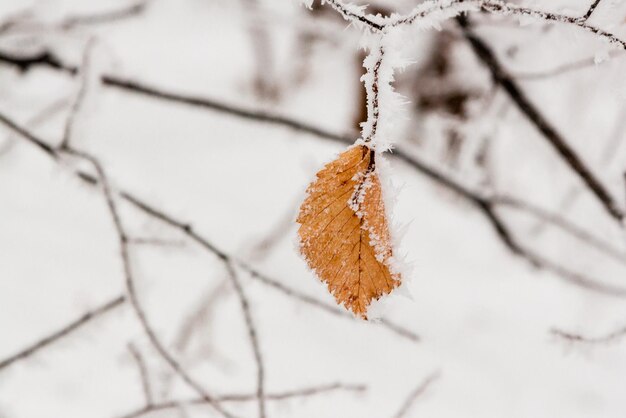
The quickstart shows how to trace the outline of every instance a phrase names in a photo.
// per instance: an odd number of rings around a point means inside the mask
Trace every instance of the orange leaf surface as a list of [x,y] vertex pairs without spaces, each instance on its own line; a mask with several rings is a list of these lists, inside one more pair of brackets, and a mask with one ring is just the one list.
[[297,221],[300,225],[299,232],[301,251],[309,266],[328,287],[338,303],[344,305],[354,313],[366,319],[367,308],[372,301],[390,292],[400,284],[399,274],[392,272],[389,265],[392,254],[390,238],[379,178],[375,169],[374,152],[364,145],[356,145],[349,148],[318,172],[316,180],[309,185],[306,198],[301,206]]

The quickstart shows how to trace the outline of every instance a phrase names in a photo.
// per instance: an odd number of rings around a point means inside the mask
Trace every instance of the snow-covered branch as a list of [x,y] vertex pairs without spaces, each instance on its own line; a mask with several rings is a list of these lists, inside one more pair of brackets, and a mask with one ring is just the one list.
[[422,27],[437,27],[443,22],[462,13],[481,10],[494,14],[534,18],[541,21],[562,23],[575,26],[592,33],[623,49],[626,49],[626,41],[609,32],[586,22],[600,1],[596,1],[582,17],[577,17],[544,11],[499,0],[432,0],[421,3],[411,12],[404,16],[393,15],[389,17],[375,16],[365,13],[364,8],[337,0],[325,0],[347,20],[360,26],[364,26],[373,31],[385,31],[391,28],[416,24]]

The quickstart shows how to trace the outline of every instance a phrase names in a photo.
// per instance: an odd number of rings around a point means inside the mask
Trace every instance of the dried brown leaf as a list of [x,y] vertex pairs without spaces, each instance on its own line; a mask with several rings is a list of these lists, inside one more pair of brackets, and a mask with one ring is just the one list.
[[390,292],[400,284],[400,276],[389,268],[392,254],[389,231],[381,191],[380,181],[375,168],[374,152],[364,145],[356,145],[351,147],[317,173],[317,178],[309,186],[297,220],[300,224],[299,233],[302,252],[309,266],[328,287],[338,303],[343,305],[365,319],[367,308],[372,301]]

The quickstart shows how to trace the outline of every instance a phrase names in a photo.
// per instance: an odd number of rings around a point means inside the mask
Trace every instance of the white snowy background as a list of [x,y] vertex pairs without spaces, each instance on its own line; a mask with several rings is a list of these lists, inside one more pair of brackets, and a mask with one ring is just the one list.
[[[80,66],[85,45],[92,39],[86,98],[73,127],[73,146],[99,157],[114,188],[127,190],[185,222],[225,252],[279,282],[332,306],[335,302],[297,254],[295,216],[306,187],[318,169],[346,146],[283,126],[125,92],[99,83],[100,74],[111,74],[178,93],[199,96],[244,109],[266,111],[357,139],[355,119],[361,110],[362,34],[326,6],[311,12],[295,0],[150,0],[139,14],[108,21],[62,26],[67,17],[93,15],[132,6],[128,1],[1,0],[0,21],[20,23],[0,32],[0,51],[21,57],[48,49],[68,65]],[[250,303],[264,361],[266,392],[274,393],[338,383],[351,386],[303,398],[268,401],[267,417],[393,418],[413,390],[434,373],[440,373],[406,413],[406,417],[624,417],[626,413],[626,341],[595,344],[570,343],[551,334],[552,327],[598,337],[626,324],[625,296],[609,295],[579,287],[512,254],[477,209],[397,158],[388,157],[392,222],[402,237],[398,250],[411,266],[404,293],[385,298],[375,308],[380,315],[420,336],[416,342],[376,323],[331,314],[286,295],[237,270]],[[474,56],[457,25],[451,20],[439,31],[408,32],[398,47],[412,64],[396,75],[396,90],[409,101],[401,110],[391,109],[398,133],[394,146],[474,190],[506,192],[574,221],[626,254],[626,232],[620,230],[544,138],[493,83],[486,68]],[[102,193],[75,178],[70,164],[58,164],[0,123],[0,362],[125,291],[117,238]],[[476,29],[535,104],[624,206],[626,157],[626,54],[589,33],[568,25],[473,14]],[[213,395],[255,393],[255,364],[239,302],[221,262],[173,229],[120,202],[122,220],[134,238],[159,239],[166,244],[131,244],[131,255],[139,296],[155,331],[190,373]],[[130,342],[144,358],[155,401],[187,399],[197,394],[175,376],[151,346],[129,304],[124,304],[27,358],[0,369],[0,418],[117,418],[145,406],[140,376],[128,346]],[[51,144],[58,144],[82,79],[41,65],[23,71],[0,60],[0,112]],[[626,267],[622,262],[527,215],[505,210],[501,212],[522,243],[552,260],[604,284],[626,289]],[[418,104],[437,85],[470,93],[465,116]],[[608,0],[600,4],[590,21],[626,39],[626,3]],[[580,16],[589,6],[590,0],[517,3]],[[219,416],[210,406],[184,406],[145,415],[150,417]],[[428,69],[442,46],[446,42],[447,78],[434,80]],[[597,62],[549,77],[528,77],[566,64],[595,58]],[[256,402],[223,404],[238,417],[257,417]],[[419,1],[371,2],[397,12],[407,12]],[[461,150],[450,157],[450,135],[461,137]],[[57,110],[34,124],[33,118],[60,100]],[[489,162],[478,164],[477,154],[489,142]],[[199,316],[185,344],[184,327],[194,315]]]

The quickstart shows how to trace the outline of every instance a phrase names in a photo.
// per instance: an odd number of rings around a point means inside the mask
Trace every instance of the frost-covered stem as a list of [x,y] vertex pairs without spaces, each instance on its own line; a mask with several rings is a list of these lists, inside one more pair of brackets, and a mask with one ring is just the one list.
[[322,4],[327,3],[340,14],[345,19],[354,23],[360,23],[365,25],[370,29],[379,31],[384,29],[384,25],[376,22],[373,20],[374,16],[369,16],[361,12],[361,8],[353,5],[344,3],[340,0],[322,0]]
[[602,0],[594,0],[594,1],[590,6],[586,13],[585,14],[582,18],[582,21],[585,22],[589,19],[601,1]]
[[363,142],[371,148],[375,148],[375,138],[377,131],[380,113],[380,71],[385,52],[382,44],[377,50],[373,50],[371,54],[377,54],[377,58],[372,66],[367,66],[367,72],[364,81],[367,94],[367,99],[368,117],[362,132]]
[[[479,10],[480,6],[484,4],[486,0],[442,0],[438,1],[427,1],[419,5],[408,15],[394,18],[388,18],[384,24],[384,28],[395,27],[417,23],[426,19],[432,18],[436,19],[434,23],[453,17],[459,13]],[[442,15],[437,19],[436,14]]]
[[98,307],[85,313],[75,320],[58,330],[48,335],[17,353],[0,361],[0,371],[1,371],[17,361],[25,359],[35,354],[41,350],[50,346],[59,340],[71,334],[93,320],[100,317],[105,314],[124,304],[126,299],[124,295],[120,295]]
[[595,26],[587,24],[586,19],[548,12],[538,10],[526,7],[516,5],[496,0],[490,0],[484,2],[482,6],[483,10],[496,14],[524,16],[527,16],[550,22],[556,22],[568,24],[576,26],[601,37],[613,44],[623,49],[626,49],[626,41],[622,40],[613,34]]
[[347,20],[358,25],[365,25],[369,30],[383,32],[393,27],[409,25],[416,23],[424,23],[435,25],[460,13],[479,10],[501,15],[529,16],[538,19],[550,22],[558,22],[576,26],[600,37],[623,49],[626,49],[626,41],[620,39],[613,34],[595,26],[589,25],[584,17],[574,17],[561,14],[543,11],[498,0],[451,0],[429,1],[420,4],[410,13],[404,16],[396,17],[385,17],[369,15],[362,12],[361,8],[338,0],[325,0]]

